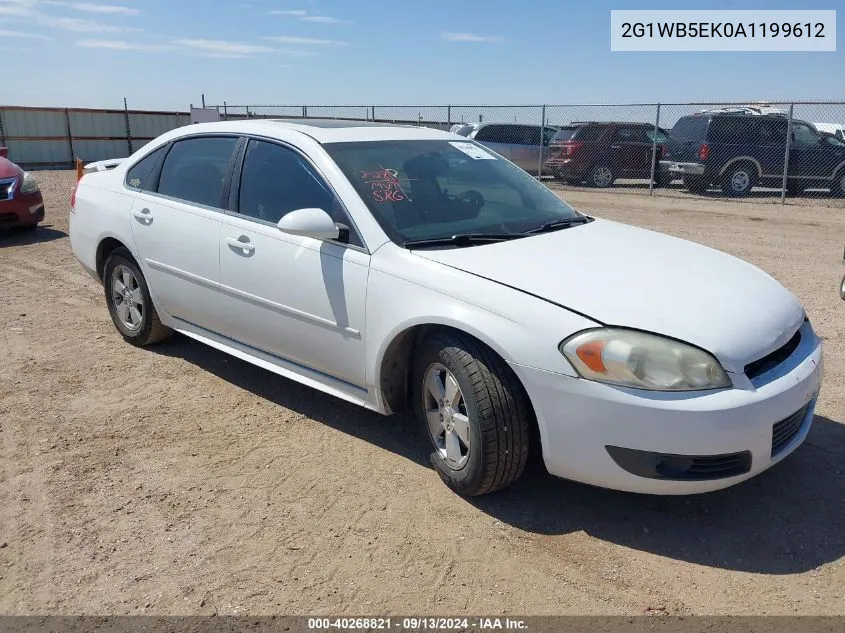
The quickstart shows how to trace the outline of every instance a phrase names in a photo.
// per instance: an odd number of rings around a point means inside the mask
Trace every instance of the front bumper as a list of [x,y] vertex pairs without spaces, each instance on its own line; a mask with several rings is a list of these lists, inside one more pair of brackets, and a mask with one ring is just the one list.
[[676,175],[680,177],[684,175],[690,175],[701,176],[705,174],[705,165],[700,163],[688,162],[679,162],[668,160],[660,160],[660,169],[667,171],[671,174]]
[[0,229],[36,225],[45,218],[45,208],[42,196],[40,192],[22,195],[18,193],[12,199],[0,201]]
[[[512,363],[533,404],[538,423],[546,469],[553,475],[607,488],[649,494],[695,494],[725,488],[755,476],[782,460],[803,442],[810,428],[823,373],[821,344],[808,321],[803,325],[801,342],[789,359],[750,382],[744,375],[737,376],[733,388],[709,392],[679,393],[653,392],[615,387]],[[659,472],[654,454],[686,459],[693,458],[706,469],[732,455],[738,470],[723,470],[718,478],[673,477],[671,467],[684,461],[669,461],[668,478]],[[781,431],[784,422],[791,423],[791,433],[785,439]],[[630,452],[620,459],[619,449]],[[654,464],[658,477],[647,467]]]

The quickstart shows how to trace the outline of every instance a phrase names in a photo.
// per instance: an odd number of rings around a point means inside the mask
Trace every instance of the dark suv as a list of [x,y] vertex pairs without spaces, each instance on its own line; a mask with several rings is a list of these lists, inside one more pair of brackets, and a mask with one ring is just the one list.
[[[557,179],[574,185],[585,181],[590,186],[603,188],[611,186],[617,178],[644,179],[651,178],[655,136],[654,125],[640,122],[631,123],[619,122],[580,122],[563,126],[552,140],[545,167]],[[668,135],[665,130],[657,128],[657,158],[663,154]],[[670,177],[669,172],[655,169],[657,184],[662,185],[667,183]]]
[[[702,193],[715,183],[728,195],[737,196],[746,195],[756,186],[781,188],[788,127],[788,119],[781,115],[756,115],[736,113],[709,114],[703,113],[681,117],[669,133],[668,152],[661,162],[661,169],[676,177],[682,177],[685,185],[691,192]],[[842,196],[845,192],[845,144],[830,134],[820,132],[810,123],[793,119],[792,138],[787,176],[788,191],[794,195],[808,188],[830,187],[832,194]]]

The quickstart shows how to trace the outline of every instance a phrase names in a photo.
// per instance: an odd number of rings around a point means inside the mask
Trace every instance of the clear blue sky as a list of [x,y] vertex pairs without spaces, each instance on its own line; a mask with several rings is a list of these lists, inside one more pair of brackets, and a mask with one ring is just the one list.
[[0,85],[0,104],[120,107],[125,96],[133,108],[185,108],[205,94],[208,103],[320,104],[571,103],[789,99],[845,99],[845,41],[835,53],[632,53],[610,51],[610,9],[839,9],[839,25],[845,10],[840,0],[818,0],[810,6],[796,0],[709,1],[696,3],[521,0],[387,2],[366,0],[106,0],[0,0],[0,54],[13,61]]

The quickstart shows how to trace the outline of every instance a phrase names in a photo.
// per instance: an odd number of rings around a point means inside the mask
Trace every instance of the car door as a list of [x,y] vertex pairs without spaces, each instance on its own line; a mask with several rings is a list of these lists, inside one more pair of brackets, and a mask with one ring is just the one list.
[[751,120],[750,137],[747,142],[750,148],[747,153],[759,161],[764,179],[770,182],[772,176],[782,179],[788,124],[788,120],[783,117],[772,116],[774,117],[758,117]]
[[[366,384],[364,359],[365,303],[370,257],[338,197],[305,156],[291,146],[264,140],[250,139],[245,148],[240,169],[236,168],[229,213],[223,217],[219,246],[223,302],[224,334],[232,339],[299,365],[363,388]],[[276,224],[288,212],[302,208],[322,208],[338,222],[350,227],[348,243],[335,240],[321,240],[282,232]]]
[[622,125],[617,128],[611,141],[611,151],[620,177],[635,178],[649,177],[651,171],[651,160],[653,152],[653,142],[646,136],[646,127],[633,125]]
[[826,182],[833,177],[835,169],[845,161],[845,147],[837,143],[837,139],[820,134],[816,129],[804,122],[794,122],[792,130],[792,145],[790,149],[790,164],[789,177],[806,181],[811,185],[815,181],[820,186],[827,186]]
[[192,137],[177,141],[160,151],[166,154],[154,172],[143,181],[130,169],[127,175],[127,185],[138,190],[132,209],[132,231],[147,281],[158,306],[172,316],[214,331],[218,327],[217,310],[219,275],[219,238],[224,202],[228,200],[227,186],[239,137],[230,135]]
[[469,134],[471,138],[488,147],[492,150],[504,157],[510,160],[512,157],[512,145],[514,141],[515,133],[512,126],[503,124],[492,124],[482,126],[473,133]]

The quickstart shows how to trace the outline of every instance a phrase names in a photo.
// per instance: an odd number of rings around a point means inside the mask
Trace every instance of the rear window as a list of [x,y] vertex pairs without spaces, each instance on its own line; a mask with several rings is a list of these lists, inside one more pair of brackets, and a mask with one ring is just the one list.
[[676,122],[669,135],[677,139],[698,141],[703,139],[705,135],[707,126],[707,119],[703,117],[683,117]]
[[571,139],[585,142],[590,142],[597,141],[603,134],[607,126],[593,125],[586,125],[588,126],[583,126],[576,130]]
[[559,142],[564,142],[570,140],[576,132],[578,128],[574,126],[570,126],[568,127],[564,127],[557,131],[553,138],[554,141]]

